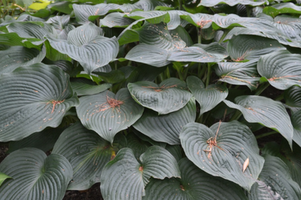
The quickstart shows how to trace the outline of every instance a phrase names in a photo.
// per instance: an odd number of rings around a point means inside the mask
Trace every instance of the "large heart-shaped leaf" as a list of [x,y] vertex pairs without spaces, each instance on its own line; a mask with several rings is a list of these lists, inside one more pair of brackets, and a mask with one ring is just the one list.
[[182,200],[188,200],[211,199],[236,200],[243,200],[247,199],[240,187],[235,184],[218,177],[214,177],[206,173],[198,168],[190,161],[186,158],[184,158],[179,161],[179,165],[181,172],[181,179],[176,179],[176,178],[160,180],[151,179],[149,183],[146,188],[146,195],[143,200],[163,199]]
[[0,188],[1,198],[8,200],[22,199],[27,200],[37,199],[42,200],[54,200],[63,199],[67,186],[71,179],[73,172],[72,167],[66,158],[60,155],[54,154],[47,157],[43,151],[33,148],[24,148],[16,151],[7,156],[0,164],[0,171],[13,178],[4,182]]
[[277,16],[277,15],[286,13],[293,14],[301,14],[301,6],[298,6],[293,3],[289,2],[290,3],[283,3],[273,4],[275,5],[265,7],[263,10],[264,13],[272,16],[273,17]]
[[230,41],[229,41],[227,46],[227,50],[232,60],[235,61],[251,60],[255,59],[258,60],[261,56],[278,50],[285,49],[278,41],[270,39],[257,36],[243,35],[239,35],[237,36],[233,36]]
[[99,94],[95,95],[81,97],[79,106],[77,108],[77,113],[83,125],[90,130],[93,130],[99,134],[103,138],[112,143],[115,135],[120,131],[126,129],[138,120],[142,115],[144,109],[132,99],[130,94],[127,89],[123,88],[124,89],[119,90],[116,95],[109,91],[105,91]]
[[0,74],[2,73],[6,73],[11,72],[21,65],[24,67],[32,64],[37,63],[42,61],[46,54],[44,47],[41,52],[37,49],[31,49],[20,46],[13,46],[5,50],[1,51],[0,52],[0,59],[1,57],[0,64]]
[[165,115],[158,115],[155,111],[147,110],[139,120],[133,125],[135,129],[139,130],[142,133],[146,135],[152,139],[159,142],[164,142],[173,145],[180,144],[179,136],[181,129],[182,131],[183,126],[190,122],[194,122],[196,117],[196,110],[195,101],[193,97],[183,108],[175,112]]
[[231,62],[221,62],[215,67],[215,71],[218,76],[220,76],[219,81],[224,82],[235,85],[245,85],[251,89],[251,90],[255,90],[257,87],[258,83],[260,79],[257,72],[256,65],[257,64],[256,60],[255,60],[243,63]]
[[137,161],[132,150],[128,148],[124,148],[119,151],[115,158],[106,165],[103,170],[101,177],[101,192],[104,198],[105,199],[112,200],[123,199],[140,200],[145,194],[144,188],[149,181],[151,177],[158,179],[163,179],[166,177],[180,177],[180,172],[179,167],[176,160],[168,151],[161,147],[157,146],[153,146],[148,148],[146,152],[140,156],[141,164]]
[[62,54],[66,54],[72,58],[80,63],[89,74],[96,69],[102,67],[106,65],[111,61],[116,58],[119,50],[119,45],[117,40],[115,37],[111,38],[107,38],[100,35],[103,31],[98,27],[91,23],[87,23],[74,29],[69,32],[67,40],[57,39],[52,37],[48,37],[51,46]]
[[213,43],[209,45],[195,44],[194,46],[183,48],[179,48],[173,51],[168,58],[169,61],[186,62],[195,62],[202,63],[217,62],[221,61],[226,57],[228,56],[227,53],[224,48],[217,43]]
[[189,89],[200,105],[200,114],[202,114],[211,110],[212,109],[221,102],[226,99],[226,98],[228,94],[228,90],[225,86],[221,85],[210,85],[205,88],[204,84],[203,83],[199,78],[194,76],[191,76],[187,78],[187,85]]
[[269,155],[265,155],[265,163],[262,171],[259,177],[260,181],[256,181],[256,182],[253,186],[249,195],[249,199],[252,200],[265,199],[269,200],[280,199],[301,199],[301,190],[298,184],[294,181],[292,179],[289,168],[287,166],[280,158]]
[[11,73],[5,73],[0,76],[0,92],[2,96],[0,99],[0,140],[2,141],[19,140],[35,132],[38,132],[49,126],[54,127],[58,126],[66,112],[73,106],[78,105],[78,98],[74,95],[69,82],[69,76],[56,66],[49,66],[39,63],[30,66],[18,68]]
[[170,62],[167,60],[169,53],[176,49],[183,49],[186,45],[185,43],[179,36],[170,34],[166,27],[166,24],[161,23],[159,24],[151,24],[146,22],[143,26],[139,31],[139,38],[140,44],[136,46],[126,55],[126,59],[154,66],[161,67],[166,65]]
[[52,154],[58,154],[63,156],[68,159],[73,168],[74,174],[71,182],[68,187],[69,190],[83,190],[88,189],[95,183],[100,182],[100,175],[103,168],[111,159],[115,154],[113,147],[111,147],[110,143],[101,138],[96,132],[90,131],[83,127],[80,123],[76,123],[65,130],[61,135],[55,144],[53,149]]
[[261,76],[266,78],[272,86],[276,88],[281,90],[285,90],[294,85],[301,86],[301,72],[299,63],[301,62],[301,56],[298,54],[292,54],[287,51],[277,51],[270,54],[261,57],[258,63],[257,67],[258,71]]
[[293,133],[293,127],[289,116],[285,108],[282,103],[273,100],[262,96],[250,95],[246,95],[244,96],[240,96],[235,99],[236,104],[233,103],[227,100],[224,100],[224,103],[231,108],[237,109],[241,111],[244,117],[248,122],[253,123],[259,123],[265,126],[275,130],[282,134],[286,139],[289,143],[291,147],[292,143]]
[[171,78],[165,80],[158,85],[152,82],[146,81],[142,81],[134,83],[129,83],[128,86],[130,92],[132,96],[137,102],[143,106],[151,109],[161,114],[167,114],[178,110],[184,107],[192,97],[192,95],[188,90],[187,92],[186,83],[175,78]]
[[124,14],[117,12],[116,12],[108,14],[108,15],[102,19],[101,19],[99,23],[103,26],[111,28],[114,27],[118,27],[123,28],[121,27],[126,27],[131,24],[134,20],[133,20],[129,18],[124,17],[125,14]]
[[[181,143],[185,153],[192,162],[201,169],[214,176],[218,176],[236,183],[245,189],[250,190],[262,169],[264,160],[259,154],[259,149],[255,137],[248,127],[236,121],[225,123],[216,123],[209,128],[202,124],[196,123],[190,123],[183,127],[180,137]],[[245,172],[243,169],[243,165],[248,158],[250,163]]]

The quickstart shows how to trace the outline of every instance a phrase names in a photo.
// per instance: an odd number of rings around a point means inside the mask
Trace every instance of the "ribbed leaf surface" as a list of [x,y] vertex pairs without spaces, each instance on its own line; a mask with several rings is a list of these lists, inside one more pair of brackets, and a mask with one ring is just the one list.
[[1,60],[0,61],[0,74],[2,73],[6,73],[11,72],[21,65],[24,67],[24,66],[28,66],[32,64],[37,63],[42,61],[46,54],[45,49],[41,51],[40,51],[36,49],[31,49],[20,46],[13,46],[5,50],[1,51],[0,52],[0,56]]
[[110,27],[108,28],[117,27],[126,27],[131,24],[134,20],[124,17],[124,14],[118,12],[114,12],[107,15],[102,19],[101,18],[100,22],[99,22],[101,26]]
[[124,148],[119,151],[115,158],[106,165],[103,170],[101,178],[101,191],[104,199],[111,200],[124,199],[139,200],[145,195],[144,186],[148,183],[150,176],[159,179],[163,179],[166,177],[180,177],[180,171],[176,160],[168,151],[161,147],[157,146],[151,146],[140,158],[141,164],[137,161],[134,155],[132,150],[128,148]]
[[[255,137],[248,127],[236,121],[225,123],[216,123],[209,128],[202,124],[196,123],[190,123],[185,126],[180,134],[180,138],[183,149],[189,160],[190,160],[197,166],[204,171],[214,176],[218,176],[231,181],[239,185],[247,190],[250,190],[262,169],[264,160],[259,154],[259,149]],[[243,173],[243,164],[248,157],[251,163]]]
[[258,71],[261,76],[266,78],[272,86],[276,88],[281,90],[285,90],[294,85],[301,86],[301,72],[299,63],[301,62],[301,56],[298,54],[292,54],[287,51],[276,51],[276,52],[263,56],[259,59],[257,67]]
[[80,123],[76,123],[65,130],[60,136],[55,145],[53,149],[52,154],[58,154],[63,156],[68,159],[73,168],[74,174],[71,182],[68,187],[68,190],[84,190],[88,189],[95,183],[100,182],[100,175],[103,168],[111,159],[115,154],[114,150],[111,146],[110,143],[102,139],[96,132],[90,131],[83,127]]
[[49,66],[42,64],[35,64],[27,67],[18,68],[11,73],[5,73],[0,76],[0,92],[2,96],[0,99],[0,140],[2,141],[19,140],[35,132],[38,132],[49,126],[56,127],[60,124],[63,117],[69,108],[78,104],[78,98],[74,95],[69,82],[69,76],[56,66]]
[[111,38],[107,38],[99,35],[102,34],[102,30],[98,27],[91,23],[87,23],[74,29],[68,33],[68,37],[67,40],[62,40],[48,37],[51,46],[62,54],[66,54],[72,58],[80,63],[89,74],[94,70],[107,64],[111,61],[116,58],[119,50],[119,45],[117,40],[115,37]]
[[251,123],[258,123],[262,124],[267,127],[271,128],[278,131],[284,136],[291,146],[292,145],[293,131],[293,127],[289,116],[285,108],[281,103],[265,97],[253,95],[247,95],[243,96],[240,96],[235,99],[236,104],[224,99],[224,103],[228,106],[240,110],[247,121]]
[[215,72],[219,77],[220,75],[219,81],[224,82],[235,85],[245,85],[251,89],[251,90],[255,90],[257,87],[260,78],[257,72],[256,66],[257,62],[253,60],[248,62],[243,63],[231,62],[219,62],[217,66],[215,68]]
[[63,199],[67,186],[72,177],[73,172],[72,167],[66,158],[60,155],[54,154],[47,157],[43,151],[33,148],[23,148],[25,149],[18,150],[12,153],[3,160],[0,165],[0,171],[12,177],[13,178],[8,180],[0,187],[1,199],[12,200],[20,199],[29,200],[37,199],[42,200],[56,200]]
[[128,90],[124,88],[118,91],[116,95],[109,91],[105,91],[99,94],[95,95],[81,97],[79,106],[77,108],[77,113],[83,125],[90,130],[93,130],[99,134],[103,138],[112,143],[115,135],[120,131],[126,129],[138,120],[141,116],[143,112],[143,107],[138,104],[132,99]]
[[81,81],[75,81],[77,80],[71,82],[72,89],[77,93],[76,94],[80,96],[85,95],[91,95],[99,93],[104,91],[108,89],[112,86],[112,84],[106,83],[99,85],[93,85],[89,82]]
[[294,129],[293,139],[301,148],[301,110],[299,110],[297,111],[292,113],[291,120],[292,118],[292,122]]
[[270,39],[257,36],[243,35],[239,35],[237,36],[233,36],[231,40],[229,41],[227,46],[227,50],[230,56],[233,61],[253,60],[259,60],[260,56],[282,49],[285,49],[278,41]]
[[157,180],[153,179],[150,181],[146,188],[146,195],[142,200],[152,200],[156,199],[165,200],[188,200],[211,199],[236,200],[245,200],[247,199],[240,187],[235,184],[220,178],[214,177],[206,173],[198,168],[191,162],[186,158],[182,158],[179,162],[181,173],[181,179],[172,178],[172,179]]
[[280,158],[268,155],[265,155],[265,163],[262,171],[259,177],[261,181],[257,181],[252,188],[249,197],[250,200],[265,200],[286,199],[301,199],[301,190],[299,186],[296,182],[292,180],[289,169],[287,166]]
[[187,91],[186,83],[175,78],[171,78],[165,80],[158,85],[152,82],[146,81],[142,81],[134,83],[129,83],[128,86],[130,92],[132,96],[137,102],[143,106],[151,109],[161,114],[167,114],[178,110],[184,107],[192,97],[191,93]]
[[202,0],[200,4],[199,5],[208,7],[212,7],[219,4],[226,4],[230,6],[234,6],[238,4],[247,5],[256,6],[261,5],[266,3],[266,0],[257,0],[259,1],[253,0]]
[[175,112],[165,115],[158,115],[158,113],[149,110],[145,111],[142,117],[133,125],[135,129],[139,130],[142,133],[146,135],[152,139],[159,142],[164,142],[173,145],[180,144],[179,136],[181,129],[182,131],[183,126],[190,122],[194,122],[196,117],[196,111],[195,100],[192,98],[183,108]]
[[298,86],[294,86],[285,91],[284,96],[286,104],[292,107],[301,107],[301,88]]
[[228,94],[228,90],[225,86],[221,85],[210,85],[205,88],[203,83],[199,78],[194,76],[191,76],[187,78],[187,85],[189,89],[200,105],[200,114],[202,114],[211,110],[221,102],[227,98]]

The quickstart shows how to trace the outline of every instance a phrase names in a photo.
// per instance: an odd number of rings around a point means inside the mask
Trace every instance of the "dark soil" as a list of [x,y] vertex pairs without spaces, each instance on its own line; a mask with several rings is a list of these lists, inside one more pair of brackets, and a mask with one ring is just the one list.
[[[64,200],[103,200],[103,199],[100,192],[100,183],[98,183],[94,185],[88,190],[82,191],[66,191],[65,195],[63,199]],[[8,145],[6,144],[0,143],[0,163],[2,162],[7,155],[6,154],[6,153],[8,149]]]

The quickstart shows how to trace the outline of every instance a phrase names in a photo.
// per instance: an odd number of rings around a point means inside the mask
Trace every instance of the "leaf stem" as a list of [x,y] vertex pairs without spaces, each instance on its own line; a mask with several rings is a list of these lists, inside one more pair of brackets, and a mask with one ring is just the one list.
[[179,8],[179,10],[182,10],[181,0],[178,0]]
[[269,136],[275,134],[279,133],[275,131],[270,131],[272,132],[269,132],[256,136],[256,139],[258,139]]
[[241,111],[237,110],[236,111],[229,121],[238,120],[241,116],[242,115]]
[[208,68],[206,80],[206,88],[209,84],[211,73],[211,66],[208,62]]
[[198,43],[201,44],[201,28],[200,27],[196,27],[197,31],[198,39]]

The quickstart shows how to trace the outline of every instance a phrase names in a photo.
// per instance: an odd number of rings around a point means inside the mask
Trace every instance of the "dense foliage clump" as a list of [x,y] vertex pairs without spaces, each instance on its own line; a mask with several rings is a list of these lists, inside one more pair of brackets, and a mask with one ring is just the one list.
[[22,2],[7,2],[1,7],[0,32],[0,143],[9,146],[8,155],[0,164],[0,199],[10,200],[21,199],[63,199],[66,190],[86,190],[99,181],[103,198],[113,200],[128,199],[132,200],[175,199],[195,200],[200,199],[242,200],[301,199],[301,160],[300,156],[301,148],[301,7],[299,1],[247,0],[243,1],[229,0],[175,1],[163,0],[115,1],[83,0],[75,1],[35,2],[29,0]]

